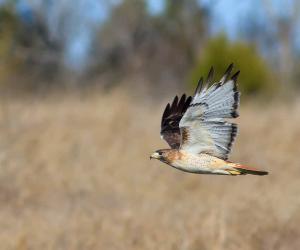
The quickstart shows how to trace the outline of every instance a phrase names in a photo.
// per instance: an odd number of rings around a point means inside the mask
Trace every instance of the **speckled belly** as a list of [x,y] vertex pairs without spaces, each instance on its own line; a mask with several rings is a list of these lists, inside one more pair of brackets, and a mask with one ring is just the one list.
[[182,156],[181,159],[179,159],[173,162],[170,165],[180,170],[187,172],[195,173],[208,174],[228,174],[228,172],[224,170],[229,168],[228,167],[227,162],[223,160],[213,156],[206,154],[201,154],[197,155],[191,154],[187,152],[182,152]]

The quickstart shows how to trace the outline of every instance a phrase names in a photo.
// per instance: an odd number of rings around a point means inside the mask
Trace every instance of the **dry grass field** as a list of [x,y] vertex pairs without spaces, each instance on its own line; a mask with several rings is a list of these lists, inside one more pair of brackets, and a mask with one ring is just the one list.
[[165,102],[153,103],[140,100],[134,101],[121,91],[106,94],[96,93],[83,96],[77,94],[55,95],[17,99],[3,98],[0,103],[0,249],[34,250],[61,249],[131,249],[232,250],[242,250],[300,249],[300,166],[299,162],[300,144],[300,101],[292,104],[246,105],[241,108],[241,116],[237,121],[240,125],[239,135],[233,149],[231,160],[270,171],[270,175],[265,177],[249,176],[234,177],[220,176],[205,176],[183,173],[159,162],[149,160],[149,154],[153,151],[167,146],[159,137],[160,116]]

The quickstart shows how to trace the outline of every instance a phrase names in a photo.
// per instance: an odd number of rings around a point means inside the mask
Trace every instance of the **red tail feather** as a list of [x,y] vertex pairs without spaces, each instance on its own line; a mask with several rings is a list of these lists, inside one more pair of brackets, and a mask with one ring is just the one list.
[[246,174],[259,175],[264,176],[262,175],[266,175],[269,173],[266,171],[259,170],[252,168],[250,168],[250,167],[238,164],[234,164],[233,168],[241,172],[241,174]]

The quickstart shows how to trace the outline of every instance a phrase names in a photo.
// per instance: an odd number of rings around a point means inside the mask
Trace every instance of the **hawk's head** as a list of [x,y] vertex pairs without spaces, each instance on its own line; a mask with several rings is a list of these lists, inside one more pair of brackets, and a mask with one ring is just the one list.
[[155,151],[150,157],[150,159],[157,159],[165,163],[169,164],[174,160],[178,158],[178,153],[179,153],[177,149],[162,149]]

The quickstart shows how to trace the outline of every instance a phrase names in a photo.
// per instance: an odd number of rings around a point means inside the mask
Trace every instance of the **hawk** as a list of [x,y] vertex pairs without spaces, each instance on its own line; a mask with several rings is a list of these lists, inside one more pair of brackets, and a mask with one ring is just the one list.
[[184,94],[180,97],[180,101],[177,95],[170,106],[168,102],[163,114],[161,124],[161,136],[169,145],[171,149],[161,149],[154,152],[149,159],[155,158],[175,168],[187,172],[201,174],[233,175],[232,176],[249,174],[256,175],[267,175],[268,172],[255,169],[236,163],[231,162],[227,160],[234,140],[237,134],[237,125],[225,119],[235,118],[239,115],[237,110],[239,105],[240,93],[237,88],[237,81],[240,71],[238,71],[231,76],[233,64],[230,64],[220,81],[213,83],[214,68],[211,68],[205,81],[201,78],[193,96],[188,97]]

